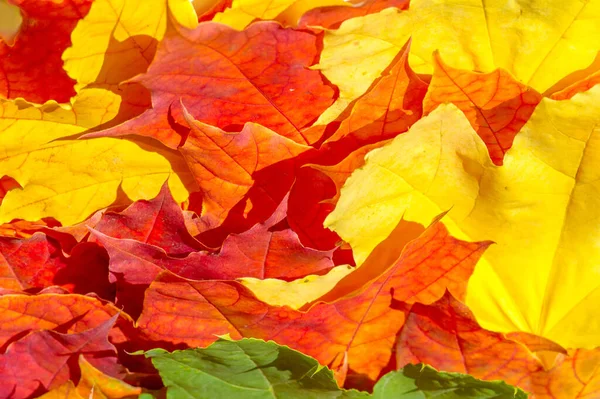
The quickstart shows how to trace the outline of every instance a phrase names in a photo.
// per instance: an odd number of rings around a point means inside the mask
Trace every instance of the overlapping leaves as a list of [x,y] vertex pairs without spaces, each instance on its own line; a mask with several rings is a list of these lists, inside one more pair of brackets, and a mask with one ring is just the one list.
[[[507,385],[476,380],[504,380],[539,398],[595,397],[600,393],[600,326],[592,316],[600,300],[597,281],[597,135],[600,124],[598,55],[600,6],[597,0],[486,2],[368,0],[360,3],[337,1],[257,1],[117,0],[71,1],[13,0],[23,20],[16,36],[0,29],[0,284],[0,388],[0,397],[121,398],[142,394],[175,397],[183,390],[199,397],[226,397],[234,394],[295,397],[371,397],[381,398],[413,392],[427,398],[443,392],[450,397],[521,397],[522,393]],[[184,379],[177,365],[186,364]]]

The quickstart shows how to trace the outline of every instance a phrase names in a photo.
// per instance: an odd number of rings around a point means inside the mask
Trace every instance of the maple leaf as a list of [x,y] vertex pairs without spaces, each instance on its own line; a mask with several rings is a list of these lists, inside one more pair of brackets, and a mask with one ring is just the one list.
[[325,144],[342,140],[348,141],[354,145],[353,150],[365,144],[392,138],[405,131],[423,115],[423,101],[428,85],[415,74],[408,64],[408,56],[410,48],[410,42],[408,42],[391,62],[382,75],[365,94],[358,98],[351,108],[350,114],[341,122],[339,127],[333,135],[325,140]]
[[[106,275],[108,268],[108,261],[101,248],[94,244],[88,243],[83,243],[74,247],[69,258],[63,254],[61,246],[53,239],[37,231],[32,237],[25,239],[0,237],[0,288],[11,290],[34,291],[55,285],[60,285],[69,291],[83,294],[94,292],[103,297],[110,299],[112,290],[108,285]],[[81,270],[81,264],[85,262],[86,270]]]
[[[199,121],[223,129],[251,122],[258,123],[298,143],[307,144],[317,141],[319,137],[304,137],[303,130],[332,102],[334,91],[322,78],[318,71],[309,70],[317,53],[316,36],[310,33],[281,28],[277,23],[261,22],[252,25],[242,32],[238,32],[224,25],[215,23],[202,23],[194,30],[179,29],[166,36],[160,44],[154,61],[147,72],[129,81],[141,83],[151,91],[153,108],[122,125],[87,136],[114,136],[128,134],[139,134],[153,137],[172,147],[177,147],[188,134],[180,103],[185,104],[192,116]],[[192,65],[183,61],[193,59]]]
[[[65,64],[64,68],[72,79],[76,80],[78,90],[93,83],[95,87],[111,88],[147,70],[154,57],[158,43],[164,36],[167,29],[168,3],[172,11],[180,3],[187,3],[188,9],[182,13],[197,17],[189,2],[161,0],[150,0],[140,4],[124,0],[98,0],[93,2],[90,11],[77,25],[72,34],[73,44],[61,54]],[[189,20],[188,16],[184,15],[179,19],[184,21]]]
[[141,388],[132,386],[118,379],[106,375],[94,367],[80,354],[79,361],[79,366],[81,370],[81,378],[77,386],[70,380],[58,387],[51,390],[43,395],[38,397],[38,399],[122,399],[137,397],[143,392]]
[[38,399],[87,399],[83,397],[78,393],[74,384],[71,380],[70,380],[58,387],[53,389],[46,393],[38,397]]
[[[97,327],[112,318],[115,314],[119,314],[119,310],[113,305],[105,303],[95,297],[72,294],[40,294],[36,295],[18,294],[0,296],[0,347],[4,347],[23,336],[27,332],[34,330],[52,330],[65,334],[76,334]],[[124,339],[124,334],[120,330],[130,319],[122,313],[111,333],[112,343],[116,340],[120,342]]]
[[[117,284],[117,301],[124,306],[128,313],[135,317],[140,314],[145,290],[162,271],[166,270],[184,278],[195,280],[234,280],[242,277],[271,278],[290,280],[304,277],[310,274],[324,274],[333,268],[332,251],[319,251],[303,247],[294,232],[289,229],[271,231],[272,228],[284,218],[287,205],[287,196],[278,209],[270,219],[241,234],[229,236],[218,253],[200,251],[188,252],[185,257],[173,257],[155,245],[130,239],[114,238],[104,234],[97,230],[92,230],[92,234],[107,250],[110,257],[110,281]],[[166,196],[165,188],[160,196]],[[102,227],[101,222],[96,227]]]
[[208,224],[215,226],[223,222],[229,212],[249,191],[255,182],[256,173],[267,167],[297,156],[311,148],[298,144],[258,124],[247,123],[239,133],[226,132],[218,128],[194,120],[182,103],[184,118],[192,130],[185,143],[179,150],[186,161],[202,193],[202,217],[209,220]]
[[249,288],[258,299],[270,305],[283,307],[284,306],[294,309],[305,309],[310,307],[314,302],[319,300],[327,294],[343,279],[356,269],[350,265],[340,265],[332,268],[325,274],[311,274],[295,280],[288,281],[281,279],[272,278],[260,279],[252,277],[244,277],[236,279],[246,287]]
[[[596,268],[598,258],[596,136],[600,111],[599,0],[514,0],[509,5],[471,0],[272,0],[151,0],[140,2],[125,0],[12,0],[24,19],[14,42],[0,25],[0,30],[0,158],[0,375],[0,396],[89,399],[172,396],[181,385],[193,396],[222,396],[260,386],[257,396],[291,388],[297,396],[321,395],[312,384],[319,379],[330,395],[357,397],[461,395],[499,397],[524,396],[518,388],[447,372],[467,372],[484,380],[500,378],[529,391],[534,399],[596,397],[599,391],[599,324],[588,317],[600,300]],[[185,361],[190,381],[170,365],[156,370],[142,352]],[[289,362],[274,370],[271,355],[284,353]],[[217,369],[220,380],[240,383],[235,388],[209,377]],[[300,352],[254,339],[272,339]],[[169,354],[155,347],[187,350]],[[337,385],[374,392],[339,390]],[[429,362],[437,369],[408,362]],[[291,379],[301,363],[307,368]]]
[[448,293],[438,301],[430,305],[414,304],[398,337],[396,360],[399,368],[406,364],[423,362],[441,370],[467,373],[478,378],[493,380],[500,379],[516,385],[527,391],[531,391],[531,385],[526,376],[544,370],[541,364],[524,345],[505,338],[502,333],[494,333],[480,328],[467,308]]
[[127,80],[146,71],[154,57],[158,43],[165,35],[169,15],[178,23],[191,28],[197,26],[197,17],[191,4],[185,0],[149,0],[140,4],[124,0],[98,0],[93,3],[89,13],[78,23],[71,36],[73,44],[62,53],[64,68],[71,78],[76,81],[75,89],[80,93],[87,88],[102,88],[115,94],[120,102],[118,116],[101,127],[106,128],[125,121],[142,113],[151,106],[150,96],[147,90],[138,83],[128,83]]
[[518,82],[505,70],[499,69],[485,74],[455,69],[445,64],[438,53],[434,53],[434,72],[426,95],[423,101],[424,115],[430,114],[438,105],[445,103],[453,103],[467,116],[473,128],[482,138],[489,150],[491,159],[497,164],[501,164],[505,153],[511,146],[515,135],[528,120],[542,97],[539,93],[527,86]]
[[57,272],[66,266],[66,261],[58,245],[50,240],[41,233],[36,233],[29,239],[13,239],[0,237],[0,261],[1,278],[0,287],[7,289],[19,289],[24,290],[34,287],[45,287],[50,286]]
[[138,395],[142,392],[141,388],[132,386],[121,380],[108,375],[96,367],[81,354],[79,356],[78,363],[81,373],[81,377],[77,386],[77,393],[83,398],[104,399],[115,399],[126,398]]
[[97,221],[86,222],[86,234],[89,227],[108,236],[119,239],[130,239],[162,248],[168,255],[183,255],[202,250],[208,249],[195,239],[187,230],[182,210],[173,198],[169,190],[168,184],[164,184],[157,196],[149,201],[141,200],[134,203],[121,213],[107,212],[100,215]]
[[430,305],[414,304],[398,337],[396,357],[398,368],[408,363],[425,362],[443,370],[467,373],[476,377],[488,380],[502,379],[532,393],[531,397],[537,399],[549,399],[593,396],[597,394],[600,380],[597,364],[600,354],[600,350],[572,350],[568,353],[554,354],[554,362],[546,369],[542,364],[539,358],[527,349],[522,343],[506,337],[502,334],[486,330],[480,327],[469,309],[447,293],[442,299]]
[[[286,307],[270,306],[256,299],[252,292],[239,283],[223,281],[198,281],[186,280],[167,273],[160,274],[146,292],[143,312],[138,320],[138,327],[148,339],[175,344],[184,343],[191,346],[205,346],[215,341],[217,335],[229,333],[233,338],[250,337],[270,339],[315,357],[322,364],[330,365],[336,371],[344,368],[344,362],[355,374],[365,374],[373,381],[390,361],[395,336],[404,322],[403,302],[436,300],[449,285],[459,296],[464,293],[466,280],[478,258],[490,243],[465,243],[450,237],[441,223],[436,223],[406,247],[400,256],[387,263],[385,258],[390,256],[390,251],[384,251],[384,256],[373,256],[370,266],[363,268],[369,275],[353,276],[353,272],[338,282],[341,286],[335,299],[351,294],[371,280],[362,293],[331,303],[318,303],[305,313]],[[395,251],[398,255],[406,243],[392,236],[388,247],[396,246]]]
[[298,25],[301,27],[307,27],[316,26],[331,29],[337,28],[339,24],[348,19],[367,15],[379,12],[384,9],[392,7],[400,9],[407,9],[409,5],[409,0],[365,0],[353,5],[352,7],[343,6],[326,5],[306,12],[302,17]]
[[64,334],[53,331],[39,331],[33,332],[8,346],[6,352],[0,356],[0,372],[4,376],[0,385],[0,393],[5,397],[27,397],[58,387],[70,379],[77,379],[79,371],[71,365],[73,359],[77,359],[81,353],[85,353],[93,364],[104,372],[117,377],[121,373],[121,368],[116,361],[116,349],[108,340],[108,333],[119,316],[116,315],[98,326],[79,333],[69,334]]
[[45,221],[40,221],[32,222],[20,220],[14,220],[10,223],[7,223],[0,225],[0,236],[7,237],[29,238],[36,232],[48,226]]
[[0,68],[3,72],[0,78],[0,97],[12,99],[21,98],[38,103],[43,103],[49,100],[55,100],[61,102],[68,102],[70,97],[74,95],[74,82],[63,69],[62,53],[71,43],[71,33],[80,19],[86,15],[93,0],[76,0],[69,2],[59,2],[44,0],[19,0],[12,2],[21,8],[23,19],[21,27],[12,46],[0,39]]
[[265,2],[260,0],[233,0],[230,7],[227,8],[222,12],[217,13],[211,20],[228,25],[237,30],[242,30],[253,21],[258,19],[267,20],[277,20],[283,22],[287,22],[288,25],[295,25],[302,16],[308,11],[316,7],[335,6],[350,7],[351,5],[342,0],[322,0],[318,1],[314,0],[274,0],[269,2]]
[[290,191],[287,221],[290,226],[297,234],[300,240],[304,245],[323,250],[334,248],[340,240],[338,235],[330,230],[323,227],[323,222],[329,213],[334,209],[335,205],[326,201],[335,195],[335,186],[331,179],[321,172],[311,167],[303,167],[297,172],[295,181]]
[[[406,59],[408,53],[404,52],[394,59],[387,72],[373,86],[367,93],[356,101],[348,111],[349,115],[343,119],[332,134],[328,133],[322,138],[324,142],[319,151],[305,151],[300,156],[286,160],[281,154],[288,155],[283,146],[267,145],[268,151],[262,157],[273,161],[284,160],[264,168],[253,176],[254,184],[247,192],[246,204],[252,204],[253,216],[245,220],[261,221],[268,217],[273,207],[265,205],[273,203],[294,184],[291,196],[292,205],[288,212],[288,221],[301,237],[303,243],[317,249],[328,250],[334,247],[338,237],[329,231],[325,231],[320,224],[332,208],[329,204],[315,204],[322,199],[331,198],[328,193],[317,194],[317,185],[328,192],[328,183],[325,178],[318,184],[316,174],[296,169],[307,162],[329,165],[368,143],[379,142],[403,132],[421,116],[423,99],[427,86],[409,68]],[[219,158],[205,152],[215,146],[210,142],[194,151],[201,156],[199,165],[195,168],[193,159],[188,160],[193,170],[198,168],[201,173],[196,173],[199,186],[216,187],[213,191],[225,194],[224,188],[240,191],[237,197],[231,195],[219,197],[221,201],[228,201],[229,205],[222,213],[246,193],[244,189],[231,184],[223,185],[211,178],[213,174],[227,175],[232,172],[218,172],[224,168],[217,168],[215,163]],[[258,156],[253,145],[245,150],[232,146],[226,153],[232,154],[232,160],[245,166]],[[220,219],[213,221],[205,220],[201,230],[208,230],[222,223]],[[225,225],[241,230],[239,220],[234,217]],[[346,263],[352,263],[351,257],[338,252],[340,256],[345,256]],[[183,154],[192,136],[180,150]],[[321,134],[320,125],[311,131]],[[271,134],[272,140],[286,141]],[[237,165],[232,165],[229,169],[234,170],[239,169]],[[210,132],[209,127],[195,123]],[[354,155],[358,161],[359,150]],[[339,167],[348,168],[348,164]],[[312,209],[309,204],[315,202]],[[362,163],[357,162],[356,168]]]
[[450,231],[459,238],[469,240],[493,240],[496,244],[486,252],[469,283],[467,302],[484,328],[502,332],[524,331],[550,339],[565,347],[593,348],[598,345],[598,325],[590,322],[588,316],[598,300],[599,293],[595,270],[597,226],[594,221],[597,211],[595,191],[598,181],[594,167],[600,90],[597,86],[566,101],[543,100],[515,139],[513,147],[506,153],[503,167],[493,165],[484,144],[461,112],[452,105],[443,105],[414,125],[408,133],[399,136],[390,144],[367,155],[367,164],[347,181],[336,209],[325,222],[351,244],[358,264],[362,262],[373,247],[386,237],[400,218],[421,223],[443,211],[450,211],[444,220]]
[[[243,233],[231,235],[225,240],[219,254],[219,258],[222,264],[219,268],[225,273],[229,273],[229,279],[241,277],[274,278],[290,281],[311,274],[324,274],[334,266],[332,260],[333,250],[320,251],[305,247],[301,244],[297,235],[292,229],[286,228],[279,229],[275,227],[285,219],[288,206],[288,196],[286,196],[270,218],[263,223],[256,224],[253,228]],[[244,270],[235,270],[235,266],[239,267],[243,265]]]
[[596,0],[570,2],[566,9],[563,2],[546,3],[542,6],[536,1],[516,1],[509,7],[472,0],[467,1],[449,0],[434,2],[426,0],[412,0],[408,11],[400,11],[393,9],[386,9],[378,13],[345,20],[338,30],[325,31],[324,46],[318,67],[328,79],[340,89],[340,98],[319,120],[329,121],[336,117],[345,106],[364,92],[400,50],[408,38],[413,38],[409,60],[412,68],[419,74],[431,74],[433,69],[432,53],[437,50],[450,67],[488,73],[500,67],[514,75],[517,80],[543,93],[560,81],[563,85],[577,81],[576,72],[592,64],[600,48],[596,39],[600,34],[596,21],[600,3]]
[[297,232],[301,242],[313,248],[325,250],[333,248],[337,245],[340,239],[336,233],[322,226],[326,217],[332,212],[339,197],[339,191],[352,172],[364,165],[364,157],[366,153],[385,144],[384,140],[375,144],[365,145],[354,151],[336,165],[306,164],[296,174],[296,178],[290,192],[288,210],[286,219],[293,230]]
[[[365,94],[355,101],[348,109],[349,114],[342,119],[333,134],[326,138],[318,153],[313,155],[309,164],[296,173],[296,179],[291,191],[288,218],[291,227],[297,231],[303,243],[315,248],[326,249],[333,248],[339,237],[322,226],[324,219],[332,210],[339,196],[331,188],[333,183],[337,192],[353,170],[362,166],[364,155],[370,150],[382,145],[384,141],[404,132],[422,116],[422,103],[428,85],[413,73],[407,61],[409,44],[398,54],[384,73]],[[328,179],[315,169],[330,177]],[[341,160],[336,164],[332,165],[336,160]],[[305,169],[309,167],[316,170]]]
[[72,108],[64,108],[50,102],[40,106],[26,103],[21,100],[1,100],[0,135],[3,144],[0,150],[0,174],[12,177],[22,188],[11,189],[5,196],[0,207],[0,223],[5,223],[17,218],[35,221],[47,217],[53,217],[66,225],[82,221],[97,210],[113,204],[117,198],[118,190],[122,190],[132,200],[154,197],[165,180],[169,179],[174,195],[180,200],[184,200],[189,193],[181,181],[187,179],[187,184],[193,184],[187,167],[179,154],[155,143],[139,141],[135,142],[109,138],[89,140],[71,140],[66,138],[112,118],[116,111],[113,96],[103,89],[91,89],[80,95]]

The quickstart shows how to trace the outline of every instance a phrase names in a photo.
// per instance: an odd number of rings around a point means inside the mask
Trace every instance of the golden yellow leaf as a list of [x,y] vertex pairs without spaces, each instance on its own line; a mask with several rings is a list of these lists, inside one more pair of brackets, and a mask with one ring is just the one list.
[[233,0],[231,7],[222,12],[215,15],[213,21],[222,23],[241,31],[255,19],[270,20],[276,19],[280,14],[286,13],[281,17],[292,24],[298,21],[301,16],[310,9],[320,7],[330,6],[351,5],[343,0],[274,0],[270,1],[258,0]]
[[85,359],[83,355],[80,355],[78,363],[81,371],[81,376],[77,388],[78,393],[83,397],[90,399],[110,399],[135,398],[142,392],[141,388],[132,386],[121,380],[108,376],[96,368]]
[[[277,15],[276,20],[280,22],[285,26],[296,26],[303,15],[314,8],[329,7],[337,6],[338,7],[352,7],[354,3],[344,0],[296,0],[286,9]],[[361,0],[358,4],[362,4]]]
[[268,278],[270,279],[244,278],[238,279],[242,284],[252,290],[258,299],[273,306],[287,306],[295,309],[299,309],[306,304],[311,302],[319,298],[328,292],[343,278],[353,271],[354,267],[344,265],[333,268],[326,274],[321,276],[317,275],[309,275],[303,278],[288,282],[283,280]]
[[68,381],[57,388],[51,390],[43,395],[38,397],[38,399],[88,399],[80,395],[77,390],[72,381]]
[[321,54],[319,64],[312,68],[318,68],[339,90],[339,97],[333,105],[321,115],[316,124],[326,124],[334,119],[355,99],[364,94],[372,83],[391,62],[408,40],[410,35],[410,20],[408,12],[400,12],[394,8],[388,8],[378,13],[350,19],[343,22],[338,30],[326,30],[323,42],[323,50]]
[[450,210],[443,220],[453,235],[460,239],[475,241],[491,240],[495,242],[484,254],[469,282],[466,302],[484,327],[498,331],[524,331],[540,335],[567,347],[590,348],[600,345],[600,322],[588,315],[594,313],[600,300],[600,228],[597,222],[600,217],[600,123],[600,85],[567,101],[543,100],[517,136],[501,167],[495,166],[490,159],[486,147],[462,113],[454,105],[443,105],[414,125],[408,133],[398,136],[391,144],[367,154],[366,166],[352,175],[344,186],[337,208],[324,222],[352,245],[357,263],[362,263],[371,250],[389,234],[400,219],[426,224],[442,212]]
[[199,17],[203,17],[205,13],[207,13],[221,6],[222,0],[195,0],[191,2],[194,8],[196,13]]
[[118,97],[102,89],[87,89],[80,94],[72,107],[51,102],[41,105],[34,105],[21,100],[1,100],[0,108],[0,176],[10,176],[24,188],[10,190],[4,198],[0,207],[0,225],[17,218],[33,221],[52,216],[64,224],[73,224],[83,220],[96,210],[109,206],[117,199],[119,188],[132,200],[153,198],[159,191],[164,181],[168,179],[174,196],[178,201],[186,200],[188,192],[184,184],[193,184],[187,167],[179,154],[155,142],[135,141],[107,138],[88,140],[71,140],[66,137],[81,133],[89,127],[98,125],[112,118],[119,106]]
[[197,27],[198,23],[198,16],[192,1],[188,0],[168,0],[168,9],[170,13],[173,17],[176,22],[182,26],[188,29],[193,29]]
[[106,87],[116,85],[146,70],[153,58],[158,42],[163,38],[166,31],[169,10],[179,24],[191,29],[197,25],[197,17],[192,4],[187,0],[146,0],[141,2],[122,0],[96,0],[92,5],[91,9],[84,19],[80,21],[71,36],[72,44],[63,54],[64,67],[70,77],[77,81],[76,91],[92,83]]
[[[77,97],[73,105],[61,104],[51,101],[41,105],[33,104],[21,99],[12,100],[0,99],[0,130],[2,139],[0,153],[4,156],[24,146],[34,146],[46,143],[56,139],[70,136],[78,133],[85,129],[97,126],[110,121],[117,113],[120,105],[119,98],[102,89],[87,89]],[[33,130],[35,126],[40,126],[43,122],[43,133],[31,134],[23,134],[28,131]]]
[[345,21],[338,30],[327,31],[324,38],[324,47],[319,67],[331,82],[340,87],[340,99],[328,114],[321,117],[320,122],[331,120],[351,101],[361,95],[388,64],[409,38],[412,38],[410,64],[415,72],[429,74],[433,71],[432,53],[437,49],[446,63],[454,68],[488,72],[500,67],[510,71],[518,80],[543,93],[565,77],[592,64],[600,48],[600,0],[579,0],[566,2],[559,0],[516,0],[508,3],[503,0],[412,0],[409,10],[401,12],[395,9],[388,9],[378,13]]

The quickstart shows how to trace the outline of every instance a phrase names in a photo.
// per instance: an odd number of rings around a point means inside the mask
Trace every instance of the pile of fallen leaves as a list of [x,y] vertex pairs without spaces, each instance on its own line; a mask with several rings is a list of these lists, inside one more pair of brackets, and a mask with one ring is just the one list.
[[600,100],[600,0],[366,0],[359,2],[336,0],[11,0],[0,5],[0,180],[0,398],[301,398],[402,398],[427,397],[510,398],[563,399],[600,398]]

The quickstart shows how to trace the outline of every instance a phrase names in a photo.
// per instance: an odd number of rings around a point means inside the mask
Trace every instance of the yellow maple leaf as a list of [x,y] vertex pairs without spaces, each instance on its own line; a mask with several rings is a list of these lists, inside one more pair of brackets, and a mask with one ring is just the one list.
[[81,88],[93,83],[105,87],[114,86],[146,70],[153,58],[158,43],[165,35],[169,12],[179,24],[192,30],[198,22],[193,5],[187,0],[147,0],[140,2],[121,0],[98,0],[93,3],[88,14],[78,23],[71,36],[72,44],[63,54],[64,67],[70,77],[77,81],[75,88],[79,92]]
[[500,67],[509,71],[519,80],[540,92],[544,92],[569,75],[592,64],[600,49],[600,0],[576,0],[572,1],[552,0],[516,0],[508,3],[502,0],[485,1],[473,0],[412,0],[408,11],[386,9],[379,13],[346,20],[338,30],[327,31],[324,38],[324,46],[319,67],[328,79],[340,88],[340,98],[329,112],[320,118],[319,123],[331,120],[348,104],[363,93],[388,65],[408,39],[412,38],[409,62],[416,73],[430,74],[433,70],[432,52],[438,50],[446,63],[454,68],[488,72]]
[[312,302],[321,297],[331,290],[337,283],[353,271],[354,267],[347,265],[333,267],[326,275],[309,275],[303,278],[291,281],[270,278],[266,279],[248,278],[242,278],[238,280],[247,287],[262,301],[274,306],[287,306],[294,309],[299,309],[308,303]]
[[495,166],[490,159],[485,145],[464,116],[454,105],[443,105],[414,125],[408,133],[399,136],[390,144],[367,155],[366,166],[352,175],[344,186],[338,206],[325,223],[352,245],[357,263],[362,263],[371,250],[390,233],[400,218],[427,225],[439,213],[450,210],[443,220],[455,237],[471,241],[491,240],[495,242],[485,253],[470,280],[466,302],[484,327],[498,331],[523,331],[538,334],[567,347],[591,348],[600,345],[600,322],[591,317],[600,302],[600,228],[597,221],[600,217],[600,122],[600,85],[566,101],[543,100],[516,138],[501,167]]
[[0,176],[10,176],[24,188],[10,190],[4,198],[0,207],[0,224],[16,219],[35,221],[45,217],[53,217],[65,224],[73,224],[83,220],[95,211],[111,205],[117,198],[119,188],[132,200],[154,198],[164,182],[168,178],[174,197],[181,202],[189,196],[185,185],[193,184],[187,167],[179,154],[154,142],[139,140],[135,141],[109,138],[86,140],[66,139],[113,118],[120,106],[114,95],[102,89],[87,89],[78,96],[72,107],[51,102],[41,105],[34,105],[21,100],[0,100]]
[[132,386],[118,379],[108,376],[96,368],[85,359],[83,355],[79,355],[78,363],[81,373],[81,377],[76,387],[73,381],[68,381],[58,387],[53,389],[38,398],[40,399],[112,399],[135,398],[142,392],[141,388]]
[[136,397],[142,392],[141,388],[132,386],[121,380],[108,376],[96,368],[85,359],[83,355],[80,355],[78,362],[81,372],[81,376],[77,388],[78,393],[84,398],[93,399],[111,399],[132,398]]
[[68,381],[58,387],[51,390],[41,396],[38,397],[38,399],[88,399],[88,398],[81,396],[78,392],[73,382],[72,381]]
[[331,6],[352,6],[344,0],[274,0],[270,1],[258,0],[233,0],[231,7],[222,12],[216,14],[212,21],[222,23],[241,31],[255,19],[269,20],[278,19],[281,13],[283,20],[296,22],[306,12],[313,8]]

